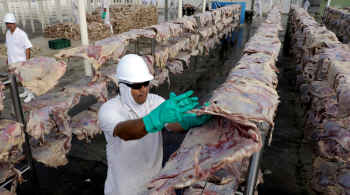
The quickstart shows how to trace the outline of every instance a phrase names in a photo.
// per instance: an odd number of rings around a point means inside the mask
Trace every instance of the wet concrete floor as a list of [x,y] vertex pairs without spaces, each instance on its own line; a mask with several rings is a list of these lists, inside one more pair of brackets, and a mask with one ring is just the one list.
[[[301,141],[301,129],[302,123],[301,119],[303,112],[300,107],[299,94],[294,92],[295,69],[291,62],[291,58],[283,54],[281,49],[277,64],[280,71],[278,75],[279,81],[277,89],[281,102],[276,113],[275,122],[275,128],[273,132],[273,141],[269,147],[265,147],[261,163],[261,171],[270,170],[272,174],[264,175],[264,183],[258,186],[259,194],[293,195],[306,194],[312,194],[308,186],[308,180],[311,169],[311,153],[307,144]],[[67,157],[69,161],[67,165],[56,168],[48,167],[41,163],[35,163],[42,194],[62,195],[79,194],[85,195],[94,194],[103,194],[104,183],[107,175],[106,142],[103,133],[93,138],[89,149],[84,145],[84,141],[78,141],[75,136],[72,141],[72,148]],[[222,44],[215,47],[208,58],[198,57],[196,71],[194,64],[195,60],[192,56],[189,69],[185,69],[183,74],[170,74],[170,86],[166,83],[155,90],[157,94],[167,99],[170,92],[180,94],[190,90],[194,90],[194,95],[198,97],[201,104],[209,100],[213,91],[225,81],[229,71],[233,68],[240,58],[244,45],[254,33],[258,27],[260,19],[256,18],[242,24],[239,31],[237,40],[231,39],[222,40]],[[68,63],[67,72],[53,91],[57,91],[83,77],[84,73],[82,60],[72,59]],[[163,130],[163,137],[164,153],[163,164],[167,161],[170,155],[177,150],[185,136]],[[82,97],[81,103],[70,110],[69,115],[73,116],[86,109],[97,101],[92,96]],[[160,10],[159,21],[171,21],[177,14]],[[20,194],[33,194],[28,180],[20,186]],[[282,25],[286,31],[287,15],[283,15]],[[141,45],[140,48],[150,47],[146,38]],[[283,46],[285,31],[281,31],[279,36]],[[132,53],[134,49],[132,42],[128,47],[128,53]],[[12,104],[9,98],[5,102],[5,108]],[[5,90],[5,95],[9,97],[9,89]],[[27,172],[23,178],[30,180]],[[114,86],[110,84],[109,91],[113,90]],[[105,66],[114,63],[110,60]],[[5,110],[2,114],[9,115]]]

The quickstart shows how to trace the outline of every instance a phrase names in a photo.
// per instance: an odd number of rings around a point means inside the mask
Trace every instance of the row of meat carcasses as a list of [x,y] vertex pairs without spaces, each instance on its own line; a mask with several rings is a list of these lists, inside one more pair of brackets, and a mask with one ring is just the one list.
[[306,138],[310,141],[310,145],[314,155],[313,167],[309,183],[310,187],[318,194],[346,194],[350,193],[349,178],[350,172],[348,164],[350,153],[350,122],[349,118],[350,110],[349,104],[350,96],[350,80],[346,80],[350,77],[350,49],[349,45],[340,43],[335,34],[316,22],[305,10],[297,5],[293,5],[289,14],[290,18],[291,31],[290,34],[292,51],[295,57],[294,64],[298,66],[296,70],[297,76],[297,86],[301,85],[301,99],[302,105],[305,109],[303,130]]
[[[272,130],[274,116],[279,102],[276,87],[278,82],[276,73],[278,70],[275,66],[281,45],[278,32],[282,30],[281,21],[282,6],[277,3],[268,14],[266,20],[262,22],[256,32],[245,45],[242,57],[237,64],[230,72],[226,81],[215,90],[209,101],[209,105],[192,111],[198,115],[209,114],[213,117],[205,124],[190,129],[180,147],[170,158],[164,167],[146,186],[154,194],[175,194],[174,188],[184,188],[186,195],[201,194],[205,186],[203,194],[234,195],[237,190],[243,190],[247,174],[250,156],[261,149],[262,143],[259,131],[257,127],[259,123],[268,123]],[[258,183],[262,182],[262,176],[261,171],[258,176]],[[204,182],[208,178],[208,183]]]
[[[199,19],[201,28],[194,17],[188,17],[140,29],[135,29],[94,43],[90,45],[78,47],[60,52],[55,57],[59,59],[63,57],[87,59],[94,69],[94,76],[87,76],[77,82],[65,87],[60,92],[44,94],[53,88],[65,73],[67,64],[54,58],[40,57],[21,62],[10,64],[10,69],[24,86],[39,96],[30,102],[22,104],[23,113],[28,113],[26,131],[33,137],[30,142],[33,158],[49,166],[55,167],[64,165],[68,163],[66,156],[70,150],[72,136],[76,135],[80,140],[85,139],[88,147],[91,138],[97,134],[101,133],[98,120],[98,112],[101,105],[109,99],[117,95],[114,91],[108,95],[107,86],[111,80],[117,86],[119,81],[115,78],[117,63],[104,68],[101,66],[108,60],[119,60],[125,53],[130,39],[135,40],[141,36],[153,38],[162,43],[156,50],[155,59],[150,55],[142,55],[151,73],[155,75],[155,79],[151,81],[153,86],[158,86],[167,79],[169,84],[168,68],[174,73],[183,72],[182,61],[189,66],[189,58],[200,53],[197,48],[202,51],[211,49],[215,43],[219,44],[219,38],[229,35],[237,27],[240,15],[240,5],[230,5],[213,11],[196,15]],[[24,140],[21,124],[10,120],[0,120],[1,132],[1,139],[0,144],[2,168],[0,172],[0,182],[16,174],[20,180],[20,173],[14,168],[14,164],[24,159],[21,146]],[[98,102],[72,118],[68,117],[68,111],[80,102],[81,96],[86,96],[92,94]],[[3,110],[2,97],[4,92],[0,92],[0,110]],[[0,81],[0,89],[4,89],[4,85]],[[13,106],[9,111],[14,115]],[[158,68],[154,69],[155,60]],[[201,35],[202,42],[198,41]]]
[[343,43],[350,43],[350,7],[342,9],[339,9],[335,7],[331,6],[326,6],[322,18],[322,24],[323,24],[330,30],[334,32],[337,36],[338,37],[342,39]]

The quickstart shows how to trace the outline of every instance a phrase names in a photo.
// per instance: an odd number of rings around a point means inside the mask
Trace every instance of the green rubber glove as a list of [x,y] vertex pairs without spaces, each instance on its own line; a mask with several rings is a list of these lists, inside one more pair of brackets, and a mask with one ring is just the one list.
[[103,19],[105,19],[106,13],[105,11],[102,16]]
[[198,98],[194,97],[189,98],[193,93],[193,91],[188,91],[188,92],[165,101],[152,111],[147,116],[143,117],[143,121],[145,125],[147,132],[151,133],[155,133],[159,131],[164,127],[165,123],[173,123],[178,122],[190,116],[197,116],[193,113],[185,113],[190,110],[196,107],[199,103],[197,102]]
[[[189,116],[184,119],[180,121],[179,122],[179,123],[183,129],[187,131],[192,127],[204,124],[207,121],[211,118],[211,115],[205,114],[198,116]],[[170,96],[170,98],[173,98],[177,96],[173,93],[171,93]],[[209,106],[209,103],[206,103],[205,106]],[[198,109],[204,107],[202,106],[200,107],[196,108]]]

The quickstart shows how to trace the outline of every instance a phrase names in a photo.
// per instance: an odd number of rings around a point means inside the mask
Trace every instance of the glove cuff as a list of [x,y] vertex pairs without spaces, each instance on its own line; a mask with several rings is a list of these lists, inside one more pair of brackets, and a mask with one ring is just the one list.
[[184,120],[182,120],[178,122],[182,128],[186,131],[188,131],[190,129],[189,124]]
[[153,123],[152,118],[148,115],[147,115],[143,117],[143,121],[145,125],[145,128],[148,133],[151,133],[155,131],[156,130],[157,130]]

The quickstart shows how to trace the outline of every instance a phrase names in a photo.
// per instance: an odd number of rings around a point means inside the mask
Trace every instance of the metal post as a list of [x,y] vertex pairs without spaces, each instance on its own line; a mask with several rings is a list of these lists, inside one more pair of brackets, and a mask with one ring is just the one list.
[[97,0],[93,0],[94,8],[95,11],[97,7]]
[[[152,38],[151,41],[151,54],[154,60],[155,61],[155,38]],[[151,93],[155,94],[155,86],[153,86],[152,90],[151,88]],[[155,63],[154,61],[153,68],[154,66],[154,71],[155,69]],[[155,71],[154,72],[154,77],[155,75]]]
[[330,6],[331,0],[328,0],[327,6]]
[[[77,0],[78,2],[78,12],[79,16],[80,28],[82,44],[83,46],[89,44],[87,27],[86,16],[85,8],[85,4],[83,0]],[[87,76],[92,76],[92,71],[91,64],[86,60],[84,60],[85,74]]]
[[178,18],[182,18],[182,0],[178,0]]
[[262,144],[262,145],[261,149],[257,152],[253,154],[250,159],[250,162],[248,170],[248,176],[246,180],[246,185],[244,191],[244,195],[254,195],[255,190],[256,186],[257,177],[259,172],[259,167],[262,154],[265,140],[266,135],[266,131],[262,129],[259,128]]
[[8,7],[7,0],[3,0],[3,3],[4,9],[6,13],[4,14],[9,13],[9,8]]
[[206,10],[206,0],[203,0],[202,3],[202,8],[203,6],[202,12],[203,14]]
[[46,25],[45,15],[43,7],[43,1],[41,0],[38,1],[39,7],[40,15],[42,27],[42,29],[44,29]]
[[88,12],[91,16],[92,14],[92,9],[91,4],[91,0],[87,0],[87,4]]
[[61,24],[63,21],[62,13],[61,0],[58,0],[58,4],[59,16],[59,20]]
[[32,16],[31,3],[31,1],[29,0],[27,1],[28,5],[28,10],[30,15],[31,25],[33,33],[35,32],[35,29]]
[[[134,39],[135,50],[135,54],[138,54],[138,39],[137,37],[135,41]],[[152,56],[153,56],[153,55],[152,54]]]
[[29,175],[30,173],[30,179],[34,192],[36,195],[40,195],[40,190],[37,176],[30,148],[28,135],[26,129],[26,124],[24,120],[23,113],[21,105],[17,86],[16,79],[14,74],[10,74],[12,75],[9,75],[11,95],[17,120],[19,123],[23,124],[23,131],[25,135],[25,141],[23,145],[25,157],[26,157],[28,167],[30,168]]

